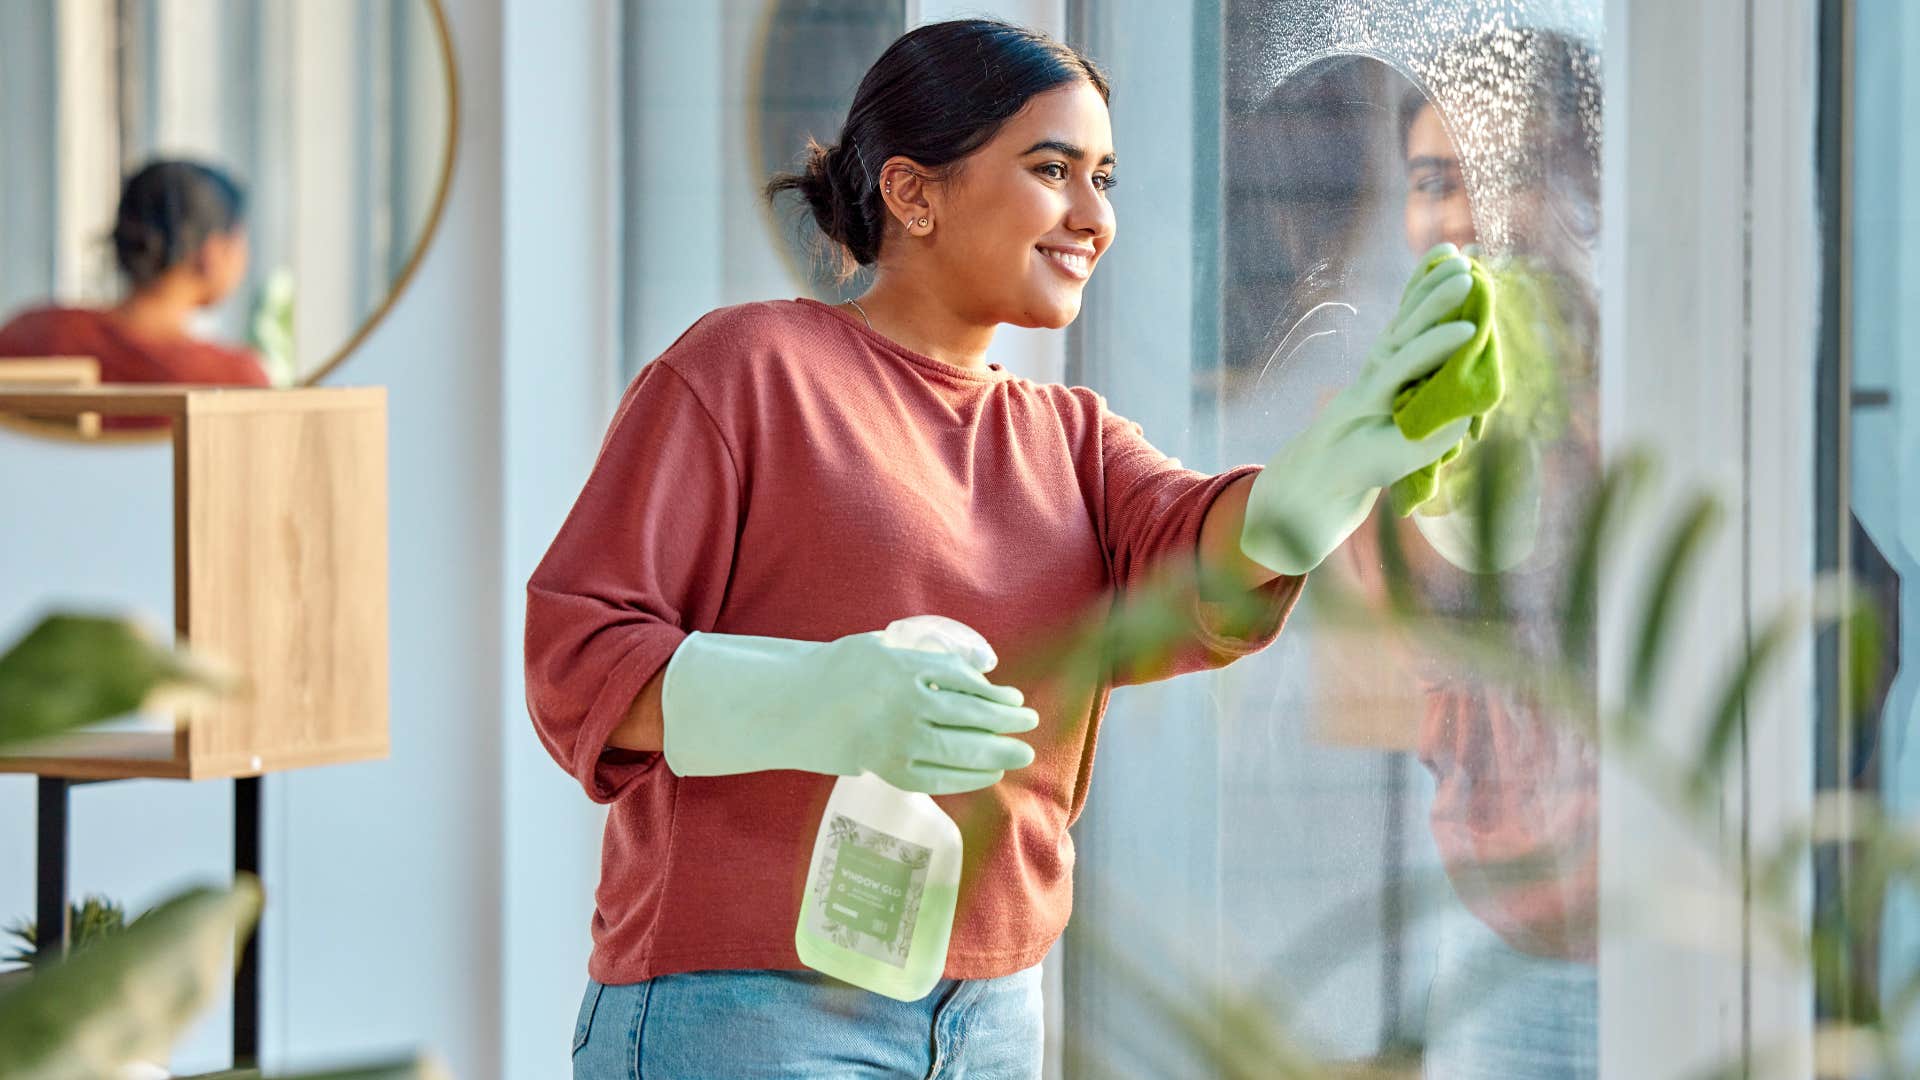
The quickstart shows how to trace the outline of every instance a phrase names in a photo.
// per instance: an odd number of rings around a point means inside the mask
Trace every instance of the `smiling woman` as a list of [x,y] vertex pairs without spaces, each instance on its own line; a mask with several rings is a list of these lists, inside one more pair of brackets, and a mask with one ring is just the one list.
[[[1085,801],[1093,738],[1111,688],[1224,665],[1274,640],[1304,581],[1251,563],[1236,545],[1253,464],[1208,476],[1165,456],[1091,389],[1021,379],[983,355],[998,326],[1067,327],[1117,226],[1107,193],[1116,168],[1105,77],[1090,59],[1045,35],[999,22],[971,20],[925,25],[892,42],[860,83],[835,144],[810,143],[802,171],[770,179],[769,198],[798,195],[838,276],[871,267],[872,288],[838,306],[807,297],[733,304],[705,313],[640,370],[623,397],[593,472],[527,587],[526,680],[534,727],[550,753],[608,813],[588,984],[574,1041],[576,1077],[764,1075],[839,1075],[856,1059],[923,1076],[937,1061],[975,1076],[1038,1076],[1043,1045],[1040,968],[1072,906],[1072,821]],[[866,772],[931,796],[961,825],[966,852],[942,979],[919,1001],[897,1001],[851,989],[807,968],[795,943],[815,837],[834,778]],[[1202,603],[1194,588],[1173,591],[1173,643],[1148,655],[1063,664],[1059,646],[1170,568],[1191,577],[1197,556],[1238,572],[1246,607]],[[941,614],[987,642],[962,658],[887,642],[879,629],[915,614]],[[861,874],[913,884],[912,846],[877,844]],[[759,1034],[717,1045],[705,1033],[745,1026]]]
[[[1106,78],[1089,60],[1059,44],[1013,27],[982,31],[983,23],[957,22],[928,26],[890,47],[862,81],[836,147],[810,141],[805,172],[777,177],[766,186],[770,198],[792,189],[804,198],[844,279],[863,266],[875,266],[873,285],[856,303],[860,319],[904,345],[958,366],[976,368],[997,324],[1061,329],[1079,314],[1082,285],[1115,235],[1117,222],[1108,199],[1115,163]],[[969,41],[985,33],[995,35],[994,45],[1022,61],[1007,78],[982,80]],[[921,86],[937,108],[903,98],[892,89],[908,82]]]

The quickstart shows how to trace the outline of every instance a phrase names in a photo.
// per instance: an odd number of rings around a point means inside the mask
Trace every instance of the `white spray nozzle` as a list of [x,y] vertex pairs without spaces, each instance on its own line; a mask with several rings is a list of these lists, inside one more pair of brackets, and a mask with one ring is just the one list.
[[961,656],[982,673],[990,671],[997,665],[997,656],[986,639],[971,627],[957,620],[940,615],[924,614],[897,619],[888,624],[884,633],[889,643],[904,648],[948,652]]

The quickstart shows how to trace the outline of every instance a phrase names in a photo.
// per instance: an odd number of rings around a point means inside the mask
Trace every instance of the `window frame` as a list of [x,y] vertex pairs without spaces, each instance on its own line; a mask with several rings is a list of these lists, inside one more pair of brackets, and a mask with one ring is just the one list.
[[[1675,724],[1660,725],[1655,737],[1675,754],[1696,746],[1706,724],[1706,703],[1763,620],[1812,584],[1816,437],[1813,408],[1820,277],[1814,164],[1818,10],[1797,5],[1672,5],[1650,0],[1609,0],[1604,60],[1602,449],[1608,460],[1635,444],[1656,451],[1670,477],[1651,505],[1667,512],[1703,484],[1721,496],[1728,520],[1706,558],[1668,660]],[[1601,1076],[1614,1078],[1678,1075],[1693,1067],[1754,1057],[1802,1076],[1812,1073],[1812,981],[1803,964],[1780,965],[1761,953],[1749,908],[1751,859],[1812,813],[1811,645],[1802,638],[1747,707],[1738,749],[1724,782],[1716,834],[1695,845],[1621,763],[1608,759],[1601,776]],[[1601,687],[1620,686],[1639,612],[1630,602],[1662,515],[1651,514],[1620,548],[1601,585]],[[1698,918],[1681,922],[1677,942],[1644,919],[1651,897]],[[1810,875],[1803,859],[1794,889],[1800,922],[1807,919]],[[1713,872],[1716,859],[1737,869],[1731,878]]]

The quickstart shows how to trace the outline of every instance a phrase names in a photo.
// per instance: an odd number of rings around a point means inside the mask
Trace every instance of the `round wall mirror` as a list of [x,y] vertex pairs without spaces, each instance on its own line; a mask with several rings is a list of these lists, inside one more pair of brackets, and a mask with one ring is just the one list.
[[[773,173],[799,169],[809,137],[828,145],[836,142],[862,75],[907,28],[906,4],[899,0],[845,0],[823,13],[821,4],[799,0],[778,0],[767,5],[757,36],[748,103],[752,112],[753,176],[758,184]],[[872,281],[873,268],[863,267],[845,283],[837,280],[829,261],[821,258],[818,235],[801,201],[789,193],[776,209],[767,210],[778,238],[777,249],[791,276],[817,297],[844,298],[861,294]]]
[[[0,10],[0,219],[0,383],[70,385],[129,381],[302,387],[322,381],[362,342],[403,292],[435,232],[449,187],[458,134],[457,72],[441,0],[16,0]],[[74,426],[0,416],[8,427],[73,438]],[[130,426],[88,438],[103,442],[157,437],[165,426]],[[165,297],[148,296],[167,272],[176,274]]]

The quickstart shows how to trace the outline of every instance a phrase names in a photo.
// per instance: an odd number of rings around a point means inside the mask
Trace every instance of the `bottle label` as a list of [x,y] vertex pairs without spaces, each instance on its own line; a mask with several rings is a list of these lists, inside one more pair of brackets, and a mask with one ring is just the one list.
[[829,826],[829,838],[813,877],[813,932],[848,949],[899,967],[905,967],[931,857],[931,849],[861,824],[841,814],[833,814]]

